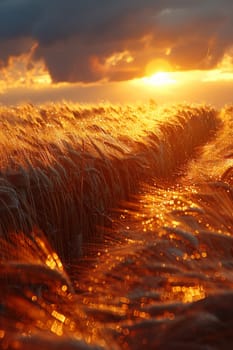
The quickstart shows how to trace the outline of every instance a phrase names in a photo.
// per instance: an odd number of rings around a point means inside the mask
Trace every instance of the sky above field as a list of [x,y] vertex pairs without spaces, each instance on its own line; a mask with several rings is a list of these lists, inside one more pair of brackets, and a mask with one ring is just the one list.
[[98,102],[102,101],[123,102],[133,102],[152,98],[156,101],[171,102],[184,100],[213,103],[219,105],[232,102],[233,80],[233,0],[225,0],[88,0],[0,0],[0,102],[5,103],[56,101],[63,99],[81,102]]

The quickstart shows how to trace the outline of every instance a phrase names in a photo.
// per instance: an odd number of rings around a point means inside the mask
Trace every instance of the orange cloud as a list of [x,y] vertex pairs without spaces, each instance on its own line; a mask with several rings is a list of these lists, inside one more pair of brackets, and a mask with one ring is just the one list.
[[51,84],[52,80],[49,74],[43,61],[42,60],[34,61],[32,57],[37,46],[37,44],[34,44],[29,51],[20,55],[16,56],[9,56],[7,62],[0,71],[0,93],[10,88],[21,87],[41,86]]

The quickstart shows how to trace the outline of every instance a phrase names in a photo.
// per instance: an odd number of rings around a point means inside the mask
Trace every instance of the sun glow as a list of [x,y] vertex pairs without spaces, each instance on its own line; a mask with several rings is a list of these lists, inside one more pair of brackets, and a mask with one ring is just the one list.
[[147,84],[148,85],[159,86],[157,87],[167,86],[173,84],[177,82],[172,76],[172,73],[166,72],[158,72],[154,74],[153,74],[150,76],[142,78],[143,83]]

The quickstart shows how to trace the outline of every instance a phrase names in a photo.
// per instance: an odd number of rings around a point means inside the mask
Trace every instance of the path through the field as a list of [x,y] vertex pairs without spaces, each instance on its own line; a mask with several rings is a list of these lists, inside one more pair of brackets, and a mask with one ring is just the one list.
[[[97,323],[100,328],[123,349],[199,349],[230,349],[226,338],[230,336],[229,325],[233,324],[231,309],[233,304],[233,276],[232,271],[233,261],[232,257],[233,245],[232,231],[233,223],[233,205],[232,188],[228,182],[221,182],[208,171],[214,163],[216,174],[219,170],[217,162],[222,163],[218,148],[211,159],[206,159],[209,151],[217,147],[222,131],[219,131],[215,139],[200,150],[198,158],[190,160],[183,169],[182,175],[165,182],[156,178],[153,185],[143,184],[139,194],[129,202],[123,203],[121,209],[117,211],[112,229],[105,233],[105,243],[98,246],[96,257],[89,260],[75,284],[77,292],[87,307],[87,312]],[[207,168],[198,172],[205,163]],[[230,147],[232,140],[228,140]],[[202,181],[205,175],[206,181]]]

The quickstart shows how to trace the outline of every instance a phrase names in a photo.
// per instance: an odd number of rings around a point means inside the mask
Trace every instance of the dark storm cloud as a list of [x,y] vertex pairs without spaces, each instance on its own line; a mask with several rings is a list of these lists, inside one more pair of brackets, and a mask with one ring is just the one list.
[[[38,43],[34,59],[43,58],[54,81],[78,81],[89,82],[104,79],[114,80],[127,79],[143,75],[147,64],[157,58],[168,60],[176,69],[206,69],[214,67],[233,44],[233,0],[133,0],[65,0],[0,0],[0,59],[3,65],[9,56],[17,56],[26,51],[29,43],[33,41]],[[122,52],[128,53],[128,60],[125,55],[109,61],[109,57]]]

